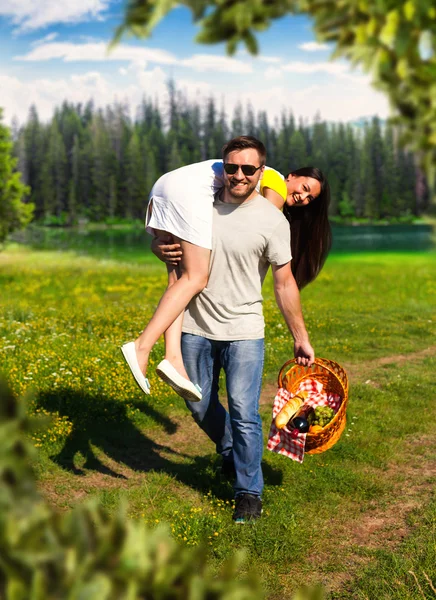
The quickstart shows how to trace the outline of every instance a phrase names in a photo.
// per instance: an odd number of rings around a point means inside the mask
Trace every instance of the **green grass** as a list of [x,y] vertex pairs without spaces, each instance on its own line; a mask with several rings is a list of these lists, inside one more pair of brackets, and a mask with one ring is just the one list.
[[[240,527],[232,525],[232,488],[218,476],[218,461],[212,445],[192,422],[181,400],[150,371],[153,397],[143,397],[130,379],[118,349],[120,345],[136,336],[150,317],[165,286],[164,267],[150,257],[144,265],[59,253],[11,247],[0,255],[0,353],[3,370],[16,393],[35,392],[29,410],[51,417],[49,429],[36,432],[33,439],[39,451],[37,467],[41,490],[60,510],[97,495],[110,511],[124,498],[128,499],[130,515],[153,524],[167,521],[176,539],[193,546],[204,540],[209,550],[211,563],[216,569],[236,548],[247,547],[250,563],[262,576],[269,599],[288,598],[301,583],[326,583],[332,598],[419,598],[419,590],[409,570],[414,571],[425,593],[430,589],[422,571],[435,582],[434,509],[422,467],[434,466],[435,445],[434,354],[420,352],[435,344],[436,254],[368,254],[332,256],[317,281],[303,291],[302,298],[306,322],[317,354],[345,364],[352,375],[347,427],[341,439],[329,452],[306,457],[302,466],[272,452],[264,454],[264,517],[254,526]],[[398,512],[405,488],[413,489],[424,507],[409,510],[408,535],[402,547],[385,548],[386,530],[379,530],[379,548],[369,536],[357,543],[358,524],[375,515],[382,519]],[[267,329],[265,383],[275,382],[279,368],[292,354],[292,340],[275,305],[270,278],[264,290]],[[271,422],[271,403],[262,405],[265,439]],[[161,360],[164,348],[160,342],[153,351],[151,367]],[[391,361],[377,362],[382,357],[394,357]],[[397,358],[407,353],[409,361]]]
[[371,552],[363,551],[364,556],[368,559],[369,564],[347,589],[339,593],[332,595],[332,599],[337,600],[355,599],[362,600],[369,598],[396,600],[413,600],[432,599],[436,598],[435,571],[436,554],[435,547],[436,502],[434,499],[424,511],[415,511],[408,517],[409,525],[414,529],[413,534],[408,537],[396,552],[384,549],[380,549]]

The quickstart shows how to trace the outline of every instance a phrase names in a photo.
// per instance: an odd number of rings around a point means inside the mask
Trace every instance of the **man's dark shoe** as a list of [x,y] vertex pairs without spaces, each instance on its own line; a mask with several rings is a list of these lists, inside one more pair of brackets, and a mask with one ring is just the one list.
[[233,515],[233,519],[236,523],[241,524],[260,518],[262,511],[262,503],[260,498],[261,497],[246,493],[237,496],[235,500],[235,509]]
[[236,477],[236,471],[234,462],[231,460],[223,460],[221,467],[221,476],[225,479],[231,481],[233,481]]

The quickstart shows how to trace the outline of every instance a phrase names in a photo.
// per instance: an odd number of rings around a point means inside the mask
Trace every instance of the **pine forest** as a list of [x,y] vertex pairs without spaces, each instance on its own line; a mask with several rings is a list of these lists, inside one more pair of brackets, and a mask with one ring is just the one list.
[[31,107],[27,121],[21,127],[13,126],[14,150],[17,160],[17,167],[31,191],[28,198],[35,206],[35,219],[46,224],[73,224],[82,218],[96,223],[119,219],[142,219],[152,185],[161,174],[187,164],[211,158],[220,158],[222,145],[232,137],[243,134],[256,136],[265,143],[267,150],[267,164],[285,175],[297,168],[310,165],[320,167],[327,175],[332,190],[331,216],[336,220],[368,219],[372,221],[383,219],[401,220],[414,218],[428,210],[429,195],[425,177],[417,165],[416,157],[398,144],[399,132],[375,117],[360,124],[328,123],[317,117],[311,122],[297,119],[290,109],[271,122],[265,111],[256,113],[251,106],[238,105],[230,116],[212,97],[200,104],[189,100],[169,81],[168,100],[163,107],[145,96],[141,105],[133,109],[125,103],[116,103],[99,110],[90,102],[85,105],[75,105],[65,102],[57,108],[49,122],[41,122],[35,107]]

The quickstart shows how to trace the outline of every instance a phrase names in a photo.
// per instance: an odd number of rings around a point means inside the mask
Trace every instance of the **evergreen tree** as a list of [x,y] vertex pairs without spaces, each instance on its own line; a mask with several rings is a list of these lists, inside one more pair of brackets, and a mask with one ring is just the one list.
[[35,205],[35,217],[38,218],[44,215],[44,199],[40,191],[40,180],[44,156],[44,149],[43,128],[40,123],[36,107],[32,105],[29,111],[29,116],[26,124],[23,130],[24,140],[24,152],[26,159],[25,181],[26,185],[30,186],[30,201]]
[[34,206],[30,203],[25,203],[23,200],[29,189],[21,181],[19,172],[14,172],[14,168],[16,163],[16,159],[12,158],[12,149],[13,145],[10,138],[10,133],[7,127],[2,124],[2,112],[0,108],[0,243],[3,243],[8,234],[19,228],[23,227],[29,223],[33,215]]
[[183,163],[179,147],[175,136],[170,136],[168,142],[169,140],[169,146],[170,150],[168,160],[167,171],[171,171],[183,166]]
[[328,157],[330,156],[329,139],[329,133],[327,124],[321,120],[319,113],[315,118],[312,129],[311,155],[309,161],[313,165],[322,170],[325,174],[329,173]]
[[149,98],[143,97],[140,105],[137,111],[136,121],[140,129],[141,136],[143,136],[152,126],[154,122],[154,108],[152,103]]
[[198,139],[198,133],[201,127],[201,123],[200,110],[197,104],[190,106],[186,102],[180,114],[177,136],[177,144],[180,150],[181,164],[188,164],[198,162],[201,158],[201,146]]
[[[311,129],[310,125],[306,123],[303,119],[300,119],[299,126],[299,130],[301,134],[304,139],[305,149],[305,160],[307,160],[310,155],[311,151]],[[305,165],[302,162],[302,166],[307,166],[307,161]]]
[[232,133],[231,136],[233,138],[245,134],[244,127],[243,111],[242,104],[238,103],[235,107],[232,119],[231,128]]
[[403,148],[399,148],[398,153],[398,161],[399,183],[401,194],[398,199],[397,208],[397,212],[398,216],[403,216],[417,213],[415,192],[416,172],[414,157]]
[[178,109],[179,101],[180,96],[173,79],[170,79],[167,83],[168,105],[167,116],[167,120],[169,128],[172,132],[177,132],[178,127],[179,123],[179,113]]
[[428,186],[424,172],[421,168],[417,167],[416,172],[416,182],[415,186],[416,202],[416,212],[417,216],[422,215],[428,207],[429,199],[429,191]]
[[83,111],[80,116],[81,116],[82,123],[83,127],[88,127],[91,125],[94,115],[95,110],[94,109],[94,103],[92,99],[87,102]]
[[72,152],[75,138],[77,137],[81,139],[83,135],[83,126],[77,108],[65,101],[62,105],[60,110],[56,111],[55,116],[60,134],[61,134],[66,154],[66,179],[70,180],[72,173]]
[[364,201],[363,212],[364,216],[375,220],[378,216],[377,187],[377,183],[375,167],[375,163],[373,159],[372,144],[372,136],[371,125],[365,124],[362,152],[361,167],[360,179],[361,178],[363,190],[363,203]]
[[285,177],[291,170],[290,142],[295,129],[295,122],[292,113],[288,115],[284,110],[281,115],[280,128],[277,138],[276,152],[277,162],[277,168]]
[[42,203],[39,208],[38,216],[52,216],[61,217],[62,213],[67,207],[68,190],[66,172],[66,155],[64,143],[58,127],[58,123],[55,117],[45,132],[46,143],[45,141],[46,150],[43,156],[40,178],[35,187],[38,192],[38,197],[41,197]]
[[17,169],[21,174],[23,183],[27,184],[28,178],[28,163],[27,159],[25,137],[24,133],[24,129],[18,129],[16,135],[15,142],[13,148],[13,153],[17,160]]
[[102,115],[100,112],[95,115],[91,124],[92,158],[92,169],[91,173],[92,179],[92,197],[88,203],[87,211],[93,219],[100,220],[108,215],[108,204],[111,167],[113,163],[109,137],[105,127],[105,123]]
[[[345,126],[342,124],[332,126],[329,133],[330,137],[330,152],[329,179],[331,190],[332,201],[330,210],[332,215],[339,214],[346,212],[348,217],[351,216],[352,209],[351,207],[352,201],[347,188],[347,183],[350,165],[349,165],[347,153],[347,140]],[[341,202],[341,208],[338,207]]]
[[207,98],[205,109],[205,114],[203,122],[204,157],[206,159],[213,158],[215,154],[214,134],[216,125],[217,118],[217,114],[215,102],[214,97]]
[[141,141],[142,154],[144,158],[144,163],[145,173],[144,184],[145,188],[144,190],[145,198],[148,198],[152,188],[154,184],[158,178],[158,171],[157,171],[155,155],[153,151],[153,146],[149,144],[146,137]]
[[252,104],[249,102],[246,108],[245,125],[244,130],[245,128],[245,134],[257,137],[257,131],[255,115]]
[[257,128],[257,135],[260,140],[264,143],[267,153],[267,160],[274,164],[275,160],[273,146],[273,140],[271,135],[271,131],[269,126],[267,112],[265,111],[261,111],[258,113]]
[[153,121],[151,126],[147,133],[147,139],[154,156],[157,172],[157,178],[166,171],[167,160],[166,143],[162,120],[159,110],[155,107],[154,112]]
[[229,134],[229,128],[227,124],[226,112],[225,111],[224,102],[221,107],[217,123],[215,129],[214,136],[215,154],[211,158],[222,158],[222,149],[226,142],[230,139]]
[[375,217],[378,219],[381,213],[382,193],[384,185],[383,178],[383,148],[382,135],[380,121],[379,117],[373,117],[370,128],[368,133],[369,137],[369,144],[373,175],[375,182],[373,193],[375,194],[374,203],[375,201]]
[[397,154],[395,149],[394,132],[392,125],[388,125],[385,130],[383,144],[383,157],[382,161],[383,165],[382,195],[380,211],[380,217],[396,216],[396,208],[398,196],[402,193],[399,187],[399,175],[397,161]]
[[108,216],[112,219],[115,215],[117,207],[117,186],[115,174],[111,174],[109,181],[109,188],[108,211]]
[[48,208],[49,214],[60,217],[67,205],[67,191],[66,170],[67,164],[65,146],[60,132],[58,126],[57,120],[53,119],[49,132],[49,139],[48,150],[46,158],[48,162],[48,168],[50,183],[53,187],[52,203]]
[[146,183],[145,179],[146,173],[142,151],[138,132],[134,131],[129,143],[127,154],[127,166],[126,168],[127,182],[126,203],[124,209],[125,216],[132,218],[142,218],[145,204],[147,196]]
[[344,197],[340,197],[338,201],[344,200],[349,202],[350,207],[348,211],[350,217],[356,216],[356,210],[357,198],[359,194],[360,184],[359,178],[360,168],[360,157],[358,136],[354,131],[352,126],[348,124],[345,130],[345,147],[346,169],[346,179],[344,185]]
[[92,199],[93,179],[93,151],[91,135],[91,125],[84,130],[83,141],[80,145],[79,152],[79,176],[77,197],[78,215],[83,218],[83,217],[90,216],[90,207]]
[[291,136],[289,143],[289,157],[287,167],[285,170],[288,172],[295,170],[307,164],[306,147],[305,140],[300,130],[295,130]]
[[77,134],[74,134],[73,145],[71,153],[71,177],[69,183],[69,188],[68,211],[70,224],[73,224],[77,222],[78,210],[78,200],[80,176],[80,151],[79,138]]

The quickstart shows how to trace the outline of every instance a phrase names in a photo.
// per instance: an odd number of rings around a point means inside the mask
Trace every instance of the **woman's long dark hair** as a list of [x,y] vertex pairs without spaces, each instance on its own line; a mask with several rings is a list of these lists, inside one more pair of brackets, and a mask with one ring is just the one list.
[[331,247],[332,241],[331,227],[328,218],[328,209],[330,202],[330,188],[327,180],[320,169],[313,167],[306,167],[293,171],[290,175],[315,178],[320,182],[321,190],[319,196],[308,204],[303,206],[289,206],[285,203],[283,213],[290,224],[291,232],[292,271],[299,289],[301,289],[316,278],[323,266]]

